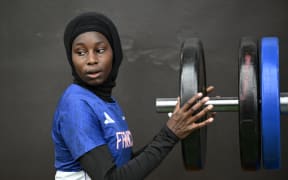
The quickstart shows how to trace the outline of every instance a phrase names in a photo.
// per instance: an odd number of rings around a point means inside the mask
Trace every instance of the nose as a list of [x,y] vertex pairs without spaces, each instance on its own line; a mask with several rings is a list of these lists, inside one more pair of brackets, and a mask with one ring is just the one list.
[[88,62],[87,60],[88,65],[90,65],[97,64],[98,63],[98,59],[97,55],[93,52],[90,52],[88,56]]

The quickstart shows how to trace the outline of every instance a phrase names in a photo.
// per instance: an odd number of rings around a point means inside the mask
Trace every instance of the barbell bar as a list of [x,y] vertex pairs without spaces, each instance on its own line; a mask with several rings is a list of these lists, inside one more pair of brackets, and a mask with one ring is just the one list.
[[[260,43],[261,47],[258,49],[259,43],[253,38],[246,37],[241,39],[239,50],[239,90],[238,97],[210,97],[210,100],[204,105],[206,106],[210,104],[214,106],[213,112],[239,112],[239,141],[240,147],[241,167],[245,170],[258,170],[261,166],[261,155],[262,157],[263,168],[268,169],[276,169],[280,168],[281,153],[280,140],[280,114],[288,114],[288,92],[279,92],[279,42],[277,37],[266,37],[262,38]],[[192,96],[199,92],[206,94],[206,81],[205,62],[203,46],[201,40],[197,38],[186,39],[181,48],[179,85],[180,107]],[[189,170],[199,170],[204,169],[206,158],[207,127],[195,131],[181,142],[182,146],[182,154],[185,167]],[[177,98],[156,98],[156,111],[160,113],[165,113],[172,112],[177,102]],[[198,121],[204,121],[205,117]]]
[[[206,106],[210,105],[210,104],[214,106],[213,111],[218,112],[238,112],[239,110],[239,98],[237,97],[219,97],[215,96],[217,97],[208,97],[210,98],[208,101],[205,105]],[[166,113],[173,112],[177,102],[177,98],[156,98],[155,104],[156,108],[156,112],[161,113]],[[280,95],[280,113],[283,114],[287,114],[288,112],[288,93],[286,92],[281,92]]]

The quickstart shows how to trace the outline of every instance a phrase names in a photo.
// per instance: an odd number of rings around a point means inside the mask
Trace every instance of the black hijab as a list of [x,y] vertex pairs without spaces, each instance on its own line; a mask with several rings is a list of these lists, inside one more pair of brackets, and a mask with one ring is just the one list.
[[[67,57],[72,69],[72,75],[74,79],[73,82],[83,87],[88,89],[94,93],[102,99],[109,102],[113,101],[111,97],[112,89],[116,84],[115,80],[116,80],[118,72],[122,59],[123,55],[122,50],[120,39],[116,26],[114,24],[109,18],[102,14],[94,12],[87,12],[79,15],[72,19],[67,25],[64,34],[64,43]],[[84,82],[78,75],[75,70],[72,60],[72,45],[75,38],[79,35],[86,32],[91,32],[89,31],[94,31],[98,32],[102,34],[106,37],[109,42],[113,52],[113,58],[112,69],[107,79],[102,85],[92,86]]]

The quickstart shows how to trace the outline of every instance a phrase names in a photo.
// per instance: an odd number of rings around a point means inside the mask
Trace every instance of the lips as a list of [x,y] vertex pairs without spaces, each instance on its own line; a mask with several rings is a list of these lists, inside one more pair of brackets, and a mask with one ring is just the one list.
[[90,79],[94,79],[100,76],[101,72],[100,70],[91,70],[86,72],[87,77],[92,78]]

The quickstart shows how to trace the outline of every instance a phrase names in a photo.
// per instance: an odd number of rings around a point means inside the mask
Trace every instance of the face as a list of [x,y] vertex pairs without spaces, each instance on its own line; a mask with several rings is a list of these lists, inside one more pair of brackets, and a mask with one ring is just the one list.
[[90,85],[98,85],[102,84],[106,80],[110,73],[112,68],[113,54],[112,49],[109,42],[104,35],[98,32],[85,32],[76,37],[73,42],[72,47],[72,61],[76,72],[81,79],[86,83]]

